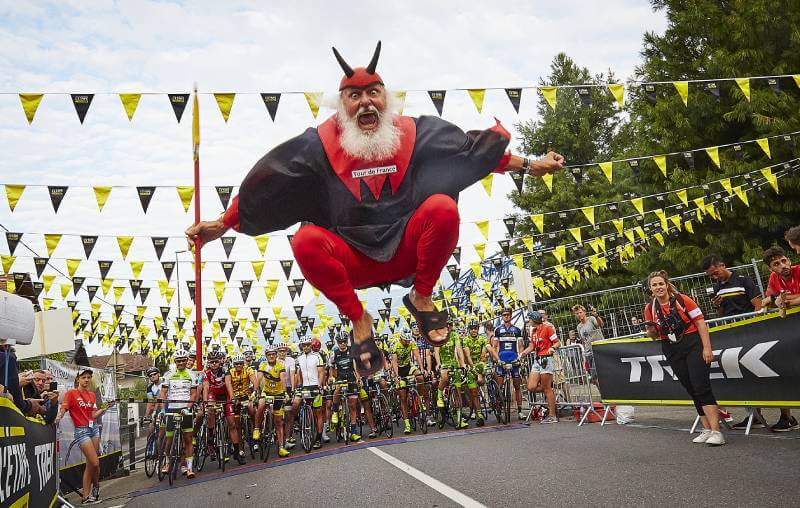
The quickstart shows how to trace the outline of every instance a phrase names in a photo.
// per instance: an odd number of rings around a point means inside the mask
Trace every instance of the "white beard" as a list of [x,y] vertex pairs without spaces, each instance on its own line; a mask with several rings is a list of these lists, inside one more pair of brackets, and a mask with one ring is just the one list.
[[400,130],[393,124],[396,117],[393,94],[387,92],[387,99],[386,108],[382,114],[373,108],[364,108],[358,111],[372,110],[378,115],[378,128],[373,131],[365,132],[358,126],[357,119],[349,117],[341,100],[337,101],[337,118],[340,128],[340,143],[343,149],[349,156],[366,161],[379,161],[389,159],[397,153],[400,145]]

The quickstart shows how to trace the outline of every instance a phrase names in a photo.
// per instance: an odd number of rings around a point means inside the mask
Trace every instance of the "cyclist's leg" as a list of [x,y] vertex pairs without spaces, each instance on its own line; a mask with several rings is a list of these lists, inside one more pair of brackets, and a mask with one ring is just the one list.
[[366,390],[362,386],[358,393],[358,399],[360,402],[362,407],[369,427],[371,431],[370,437],[376,437],[376,427],[372,410],[371,400]]
[[183,457],[186,463],[187,469],[187,474],[190,478],[194,476],[192,463],[194,454],[193,447],[193,417],[190,413],[189,415],[181,415],[180,420],[184,445],[184,455]]
[[[357,420],[359,416],[358,405],[358,394],[356,390],[353,390],[352,393],[347,393],[347,403],[349,407],[350,421],[350,428],[345,430],[352,435],[354,434],[358,436],[357,429]],[[350,388],[355,388],[355,386],[351,386]],[[354,440],[351,436],[351,440]]]
[[292,435],[294,422],[298,412],[300,404],[300,397],[299,392],[294,398],[291,403],[291,407],[287,409],[287,413],[285,421],[285,435],[288,440]]
[[521,380],[519,371],[519,367],[515,367],[516,370],[512,370],[512,380],[514,388],[514,393],[517,410],[518,413],[521,413],[522,408],[521,385]]
[[275,401],[271,408],[278,446],[281,448],[285,448],[285,433],[283,424],[284,420],[284,403],[279,401]]
[[[175,430],[178,423],[175,412],[167,412],[165,415],[165,438],[163,447],[160,452],[160,453],[168,455],[170,452]],[[164,465],[161,471],[165,473],[169,470],[169,457],[166,458],[168,459],[164,461]]]
[[315,440],[321,442],[321,438],[323,418],[323,401],[321,393],[319,393],[311,400],[312,412],[312,416],[313,414],[316,429],[316,433]]
[[440,376],[438,384],[437,397],[437,407],[444,407],[443,392],[445,388],[449,382],[449,372],[446,366],[442,365],[440,369]]
[[260,433],[261,425],[263,417],[267,407],[266,400],[262,394],[258,399],[258,405],[257,409],[255,413],[254,422],[254,432],[258,431],[259,435]]

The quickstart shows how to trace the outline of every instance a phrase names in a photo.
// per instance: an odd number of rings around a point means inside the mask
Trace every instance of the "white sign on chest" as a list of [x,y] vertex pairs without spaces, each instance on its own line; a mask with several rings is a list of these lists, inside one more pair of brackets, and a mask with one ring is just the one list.
[[361,169],[357,170],[353,170],[351,174],[352,178],[362,178],[372,176],[383,175],[388,174],[397,173],[397,165],[390,165],[388,166],[382,166],[370,168]]

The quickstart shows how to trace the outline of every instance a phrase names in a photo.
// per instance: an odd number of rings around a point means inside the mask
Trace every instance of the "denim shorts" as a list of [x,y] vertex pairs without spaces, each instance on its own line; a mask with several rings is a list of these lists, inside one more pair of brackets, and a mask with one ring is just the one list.
[[74,439],[80,447],[84,442],[89,441],[94,438],[100,438],[100,427],[96,426],[92,427],[85,426],[83,427],[76,427],[74,430]]

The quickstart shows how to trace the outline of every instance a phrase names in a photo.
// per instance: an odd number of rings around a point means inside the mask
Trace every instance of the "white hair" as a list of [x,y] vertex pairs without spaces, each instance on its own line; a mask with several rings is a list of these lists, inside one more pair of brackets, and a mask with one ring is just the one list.
[[345,108],[341,92],[336,104],[337,118],[341,131],[340,142],[343,150],[352,157],[368,161],[377,161],[387,159],[395,155],[400,145],[400,131],[394,124],[399,106],[398,101],[393,93],[386,89],[386,108],[383,112],[379,112],[372,106],[360,110],[372,110],[377,114],[379,124],[376,130],[367,133],[359,127],[356,119],[349,116]]

